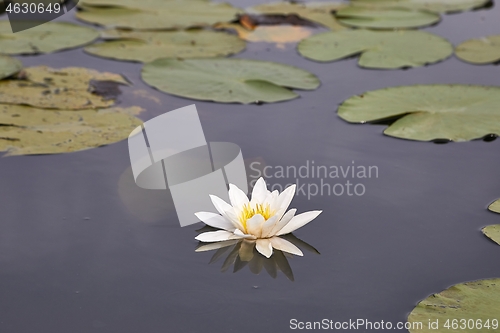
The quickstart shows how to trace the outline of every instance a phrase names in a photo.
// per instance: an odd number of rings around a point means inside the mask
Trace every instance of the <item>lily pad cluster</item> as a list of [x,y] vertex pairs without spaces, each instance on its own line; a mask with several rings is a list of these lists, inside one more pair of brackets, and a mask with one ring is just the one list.
[[57,69],[41,66],[21,69],[18,60],[10,60],[4,55],[0,59],[0,72],[11,75],[0,80],[0,151],[8,152],[5,156],[43,154],[53,154],[77,151],[106,145],[126,139],[133,129],[143,123],[135,116],[143,110],[139,107],[121,108],[112,107],[114,103],[112,96],[108,96],[100,91],[102,84],[114,86],[128,83],[120,74],[104,73],[88,69],[74,67]]
[[[482,231],[485,236],[489,238],[496,243],[500,245],[500,224],[495,224],[497,225],[490,225],[483,228]],[[489,206],[488,209],[493,212],[500,214],[500,199],[498,199]]]

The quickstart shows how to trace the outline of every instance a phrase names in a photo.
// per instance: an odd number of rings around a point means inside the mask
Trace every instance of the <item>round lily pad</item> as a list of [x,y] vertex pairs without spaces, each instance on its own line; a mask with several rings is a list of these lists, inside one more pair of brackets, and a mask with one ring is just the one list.
[[114,104],[113,96],[109,96],[99,90],[101,84],[117,89],[117,85],[127,85],[128,83],[121,75],[107,72],[99,72],[91,69],[74,67],[55,69],[44,66],[24,68],[15,78],[0,80],[0,103],[19,104],[29,105],[44,108],[67,109],[86,109],[108,107]]
[[406,8],[416,10],[426,10],[440,13],[453,12],[457,12],[469,10],[482,7],[489,3],[491,0],[351,0],[351,3],[357,5],[362,5],[391,8],[397,7],[402,8]]
[[134,128],[141,125],[142,121],[134,116],[142,111],[140,107],[103,109],[99,110],[81,110],[77,111],[67,110],[50,110],[18,105],[0,104],[0,151],[7,151],[6,156],[41,154],[52,154],[72,152],[106,145],[126,139]]
[[468,40],[462,43],[457,46],[455,51],[458,58],[464,61],[475,64],[488,64],[493,63],[500,62],[500,35],[494,35],[487,37],[476,39]]
[[82,26],[66,22],[48,22],[30,29],[14,33],[12,33],[9,21],[0,21],[0,52],[6,54],[30,54],[49,53],[77,47],[87,44],[99,37],[98,31],[92,28]]
[[15,74],[21,70],[23,66],[21,62],[18,60],[14,58],[7,56],[0,55],[0,79],[2,79],[11,76]]
[[246,43],[236,36],[225,32],[218,32],[202,30],[172,31],[143,32],[141,31],[125,31],[111,30],[103,33],[103,37],[112,40],[102,43],[94,44],[85,48],[85,52],[95,55],[107,58],[132,61],[149,62],[159,58],[184,58],[207,57],[225,56],[237,53],[245,49]]
[[500,87],[488,86],[450,85],[414,85],[388,88],[369,92],[349,98],[338,109],[339,116],[348,122],[359,123],[387,120],[398,119],[385,130],[384,134],[395,137],[412,140],[426,141],[437,140],[465,141],[482,138],[491,134],[500,135]]
[[391,69],[405,67],[416,67],[440,61],[450,56],[453,52],[453,46],[444,38],[423,31],[373,31],[361,30],[348,30],[318,34],[301,41],[298,46],[298,50],[301,55],[312,60],[325,62],[338,60],[347,57],[360,54],[359,65],[362,67]]
[[498,199],[489,206],[488,209],[493,212],[498,213],[500,214],[500,199]]
[[272,62],[242,59],[208,59],[159,59],[144,65],[142,73],[143,80],[148,84],[160,90],[175,95],[200,100],[205,100],[226,103],[236,102],[246,104],[260,102],[275,102],[293,99],[299,96],[288,88],[311,90],[316,89],[319,85],[319,81],[316,76],[304,70],[290,66]]
[[261,4],[247,9],[248,12],[260,14],[267,14],[288,15],[295,14],[305,19],[322,25],[334,31],[347,29],[339,23],[333,15],[332,12],[346,6],[346,3],[336,2],[310,2],[302,3],[280,2],[275,2],[273,3]]
[[[498,332],[499,328],[500,298],[500,279],[494,278],[457,284],[439,293],[431,295],[419,303],[408,316],[408,321],[411,325],[409,330],[411,333],[448,332]],[[429,325],[433,322],[433,326]]]
[[431,25],[440,21],[440,15],[436,13],[425,11],[405,9],[406,8],[382,8],[376,7],[350,6],[339,10],[334,14],[340,23],[348,26],[355,27],[375,29],[417,28]]
[[[225,22],[234,20],[239,10],[228,4],[203,1],[164,1],[160,3],[155,7],[142,6],[142,2],[136,1],[137,6],[117,7],[81,6],[81,10],[76,13],[76,17],[83,21],[98,24],[103,26],[119,28],[144,29],[181,29],[195,27],[210,26],[220,22]],[[137,8],[140,4],[141,8]]]

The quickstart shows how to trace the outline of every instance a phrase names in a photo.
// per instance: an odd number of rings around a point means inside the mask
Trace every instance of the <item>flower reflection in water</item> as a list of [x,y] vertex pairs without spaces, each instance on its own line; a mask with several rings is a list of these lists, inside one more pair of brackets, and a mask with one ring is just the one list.
[[[229,268],[233,267],[233,273],[237,272],[248,266],[249,270],[254,274],[259,274],[264,270],[273,278],[277,277],[280,270],[289,280],[294,281],[293,272],[288,260],[294,256],[286,252],[279,250],[274,250],[271,256],[267,258],[256,249],[256,240],[240,239],[231,240],[214,243],[204,243],[200,242],[195,252],[202,252],[216,250],[209,263],[211,264],[216,262],[225,257],[221,269],[222,272],[226,272]],[[291,234],[280,236],[301,249],[317,254],[320,254],[314,247]],[[198,231],[203,231],[216,230],[209,227],[205,227]]]

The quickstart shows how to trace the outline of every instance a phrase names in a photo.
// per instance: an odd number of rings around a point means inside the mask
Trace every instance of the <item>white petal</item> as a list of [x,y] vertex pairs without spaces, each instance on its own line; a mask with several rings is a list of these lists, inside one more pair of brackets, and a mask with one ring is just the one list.
[[269,235],[271,231],[274,227],[275,226],[279,216],[277,215],[275,215],[273,216],[267,220],[262,224],[260,237],[264,238],[269,237]]
[[213,242],[224,241],[233,239],[237,239],[241,238],[241,237],[231,232],[223,230],[219,230],[219,231],[206,232],[201,234],[194,238],[197,240],[203,242]]
[[258,252],[259,252],[267,258],[270,258],[273,252],[273,247],[272,249],[271,241],[268,239],[257,239],[256,244],[256,248]]
[[266,237],[274,236],[277,232],[281,230],[285,225],[287,225],[294,216],[296,212],[296,209],[291,209],[285,214],[284,214],[282,218],[278,221],[268,234]]
[[235,235],[241,237],[241,238],[250,239],[256,239],[256,237],[255,236],[243,233],[241,230],[237,229],[234,232]]
[[296,186],[297,185],[293,184],[285,189],[279,196],[277,200],[277,204],[278,206],[277,208],[285,209],[286,210],[290,204],[295,194]]
[[238,210],[239,210],[245,205],[249,203],[249,200],[246,194],[234,184],[229,184],[229,198],[232,206]]
[[231,210],[233,207],[226,202],[222,199],[214,195],[210,195],[211,200],[214,206],[220,214],[224,216],[225,215],[227,211]]
[[196,252],[202,252],[209,251],[226,247],[233,245],[241,241],[242,240],[236,239],[234,240],[230,240],[226,241],[216,242],[205,244],[199,247],[194,251]]
[[293,254],[300,256],[304,256],[301,250],[293,244],[290,242],[286,240],[279,237],[274,237],[270,239],[272,246],[274,249],[279,250]]
[[263,223],[265,222],[265,218],[261,215],[257,214],[252,217],[251,218],[246,220],[246,229],[247,233],[253,235],[257,237],[260,237]]
[[212,227],[226,230],[232,232],[236,229],[235,225],[230,221],[226,218],[218,214],[207,212],[197,212],[199,213],[195,213],[196,217],[197,217],[206,224]]
[[317,217],[322,211],[308,211],[310,212],[305,212],[296,216],[291,219],[289,223],[282,228],[276,235],[281,235],[285,234],[290,233],[300,228],[308,223]]
[[260,177],[255,184],[253,188],[251,198],[252,204],[262,204],[267,196],[268,192],[266,183],[262,177]]

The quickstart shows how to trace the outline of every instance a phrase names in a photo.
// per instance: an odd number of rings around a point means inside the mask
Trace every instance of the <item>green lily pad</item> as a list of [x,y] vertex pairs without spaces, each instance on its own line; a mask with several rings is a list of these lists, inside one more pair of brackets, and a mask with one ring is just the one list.
[[141,8],[123,7],[110,7],[80,6],[81,10],[76,13],[76,17],[83,21],[109,27],[139,29],[181,29],[195,27],[210,26],[220,22],[225,22],[234,20],[240,11],[228,4],[222,3],[216,3],[201,1],[164,1],[156,7],[141,6]]
[[107,39],[113,39],[110,41],[91,45],[85,48],[85,52],[95,55],[107,58],[132,61],[149,62],[159,58],[184,58],[207,57],[225,56],[237,53],[245,49],[246,43],[235,35],[224,32],[218,32],[202,30],[174,31],[143,32],[139,31],[125,31],[111,30],[103,33],[103,37]]
[[77,47],[87,44],[99,37],[98,31],[92,28],[77,25],[72,23],[62,22],[48,22],[38,26],[22,31],[16,33],[12,33],[9,21],[0,21],[0,53],[9,54],[30,54],[49,53]]
[[318,78],[307,71],[294,67],[277,63],[243,59],[159,59],[144,65],[141,78],[148,84],[160,90],[175,95],[200,100],[205,100],[226,103],[236,102],[246,104],[260,102],[275,102],[289,100],[299,96],[285,87],[308,90],[316,89],[320,84]]
[[315,35],[301,41],[298,46],[299,53],[305,57],[317,61],[333,61],[354,55],[361,54],[359,61],[360,67],[391,69],[405,67],[416,67],[440,61],[450,56],[453,52],[453,46],[444,38],[423,31],[381,31],[359,30],[346,30],[337,32],[329,32]]
[[100,82],[114,83],[116,85],[122,84],[127,85],[128,83],[121,75],[112,73],[100,72],[91,69],[74,67],[59,69],[55,69],[44,66],[26,68],[14,78],[0,81],[0,103],[19,104],[29,105],[44,108],[67,109],[75,110],[108,107],[114,104],[114,99],[107,96],[102,96],[96,89],[96,85]]
[[492,240],[496,243],[500,245],[500,224],[496,224],[498,225],[490,225],[483,228],[482,231],[484,235]]
[[82,110],[78,111],[66,110],[59,110],[55,111],[19,105],[0,104],[0,151],[7,151],[6,156],[41,154],[53,154],[73,152],[97,147],[117,142],[126,139],[134,128],[141,125],[142,121],[134,116],[142,111],[140,107],[102,109],[97,111],[93,110]]
[[[408,330],[412,333],[428,333],[433,332],[437,333],[450,332],[498,332],[499,324],[498,314],[500,313],[500,279],[494,278],[457,284],[439,293],[431,295],[420,302],[413,310],[408,317],[408,321],[412,328]],[[429,323],[434,323],[438,321],[436,329],[429,327]],[[449,328],[444,327],[448,322]],[[480,327],[477,323],[481,323],[481,329],[477,327]],[[422,323],[421,329],[420,327],[418,323]],[[489,329],[485,326],[489,324]]]
[[424,10],[441,13],[465,11],[485,6],[490,0],[351,0],[351,3],[355,5],[362,5],[382,7],[388,8],[392,7],[405,8],[415,10]]
[[388,88],[369,92],[349,98],[339,108],[338,113],[341,118],[349,122],[362,123],[399,118],[385,130],[384,134],[395,137],[412,140],[425,141],[444,139],[454,141],[465,141],[482,138],[490,134],[500,135],[500,87],[457,85],[414,85]]
[[480,39],[476,39],[468,40],[462,43],[457,46],[455,51],[458,58],[464,61],[475,64],[486,64],[495,63],[500,61],[500,35],[495,35],[493,36],[485,37]]
[[488,208],[489,210],[493,212],[498,213],[500,214],[500,199],[498,199],[498,200],[492,203]]
[[20,71],[23,67],[22,63],[18,60],[14,58],[6,56],[0,55],[0,79],[2,79],[13,75]]
[[386,8],[355,6],[350,6],[339,10],[334,14],[340,23],[348,26],[355,27],[377,29],[415,28],[427,26],[434,24],[440,21],[440,15],[436,13],[402,8]]
[[305,19],[322,25],[334,31],[344,30],[346,27],[341,25],[332,14],[332,12],[346,6],[345,3],[337,2],[313,2],[301,3],[279,2],[263,4],[246,9],[249,12],[259,14],[271,14],[288,15],[295,14]]

